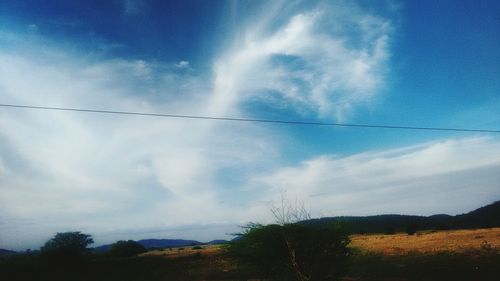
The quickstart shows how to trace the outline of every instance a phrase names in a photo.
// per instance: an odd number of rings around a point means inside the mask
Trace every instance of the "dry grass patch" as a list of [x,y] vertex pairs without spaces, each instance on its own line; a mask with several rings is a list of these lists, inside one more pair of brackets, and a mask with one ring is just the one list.
[[415,235],[411,235],[400,233],[392,235],[355,235],[351,236],[352,241],[351,246],[361,249],[362,251],[375,252],[392,255],[413,252],[427,253],[446,252],[464,252],[470,250],[492,250],[500,251],[500,228],[491,228],[489,229],[459,230],[455,230],[431,232],[419,232]]
[[173,258],[193,256],[197,255],[204,256],[211,256],[222,252],[223,249],[221,245],[203,245],[199,246],[190,246],[166,249],[149,251],[140,255],[141,256],[163,256],[169,258]]

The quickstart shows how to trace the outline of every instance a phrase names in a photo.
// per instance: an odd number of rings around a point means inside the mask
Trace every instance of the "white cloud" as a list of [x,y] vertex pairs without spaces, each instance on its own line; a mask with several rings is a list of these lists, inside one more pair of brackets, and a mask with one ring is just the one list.
[[189,68],[190,66],[189,61],[181,60],[179,63],[175,64],[175,67],[180,68]]
[[[238,189],[217,178],[220,173],[229,178],[233,170],[243,170],[259,163],[263,170],[266,166],[262,159],[275,153],[275,145],[266,139],[251,141],[253,134],[269,135],[266,129],[249,124],[239,125],[207,121],[60,112],[3,108],[0,112],[0,205],[2,223],[6,223],[12,231],[2,233],[2,245],[15,245],[15,241],[37,241],[36,237],[49,236],[56,231],[71,228],[100,233],[132,228],[145,228],[153,226],[170,227],[207,221],[234,221],[235,215],[230,206],[222,207],[218,202],[224,199],[224,188]],[[207,92],[206,78],[171,72],[168,67],[159,66],[143,60],[135,61],[108,59],[81,61],[80,56],[52,48],[50,52],[34,51],[37,55],[29,58],[22,52],[3,51],[0,55],[0,99],[6,103],[170,113],[199,113],[211,97]],[[175,75],[175,88],[170,82]],[[17,222],[30,221],[25,224]]]
[[[280,25],[270,20],[262,19],[265,24],[250,27],[243,31],[243,37],[236,41],[235,46],[220,57],[216,62],[214,71],[216,75],[215,91],[218,96],[212,105],[212,112],[224,111],[249,98],[257,97],[269,101],[265,96],[277,92],[281,94],[280,103],[288,104],[299,112],[312,112],[323,118],[333,118],[341,119],[352,112],[353,108],[370,102],[377,91],[383,85],[386,61],[388,57],[388,44],[392,27],[388,20],[364,13],[356,6],[344,3],[305,11],[299,12]],[[275,9],[278,14],[280,9]]]
[[286,190],[293,194],[310,202],[318,213],[325,215],[343,215],[391,213],[421,214],[450,213],[462,212],[466,208],[473,209],[497,199],[500,195],[499,183],[500,179],[500,143],[498,139],[480,138],[465,138],[463,139],[451,139],[391,150],[368,152],[345,157],[323,156],[305,161],[297,166],[282,168],[270,175],[261,177],[255,180],[268,188],[271,194],[276,194],[282,190]]

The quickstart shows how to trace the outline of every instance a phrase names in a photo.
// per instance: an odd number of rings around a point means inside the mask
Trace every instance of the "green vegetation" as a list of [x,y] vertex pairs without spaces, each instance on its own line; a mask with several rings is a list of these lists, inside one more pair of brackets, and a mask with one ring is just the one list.
[[115,257],[131,257],[143,253],[147,251],[146,248],[137,242],[132,240],[124,241],[123,242],[122,240],[115,243],[111,246],[110,254]]
[[248,271],[254,272],[256,276],[272,280],[336,280],[346,272],[346,264],[349,251],[347,247],[349,239],[344,227],[340,224],[318,225],[287,224],[283,225],[262,225],[254,224],[248,226],[243,234],[236,240],[230,244],[228,248],[230,256],[234,258],[240,266]]
[[53,238],[46,242],[44,246],[40,250],[42,256],[48,260],[53,262],[69,264],[67,263],[76,263],[83,259],[90,254],[90,249],[87,247],[92,244],[93,240],[90,235],[79,232],[65,232],[63,233],[57,233]]

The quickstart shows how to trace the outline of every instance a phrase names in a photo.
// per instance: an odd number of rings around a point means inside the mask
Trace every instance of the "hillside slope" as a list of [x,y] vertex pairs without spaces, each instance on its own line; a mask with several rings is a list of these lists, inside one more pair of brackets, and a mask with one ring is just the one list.
[[390,233],[404,231],[409,227],[413,226],[419,229],[452,229],[475,228],[481,228],[500,227],[500,200],[493,203],[464,214],[453,216],[443,214],[428,216],[390,215],[360,216],[352,216],[330,217],[309,220],[301,223],[314,224],[320,224],[332,222],[342,222],[347,224],[353,233]]

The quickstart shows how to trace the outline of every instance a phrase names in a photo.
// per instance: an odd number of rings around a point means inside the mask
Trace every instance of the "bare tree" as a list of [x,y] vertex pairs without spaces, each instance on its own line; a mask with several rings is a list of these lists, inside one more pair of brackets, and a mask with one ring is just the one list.
[[286,192],[281,192],[280,205],[276,205],[273,203],[270,210],[274,217],[277,224],[282,225],[291,224],[306,220],[312,219],[310,212],[305,208],[304,202],[297,199],[297,197],[293,203],[289,201],[286,195]]

